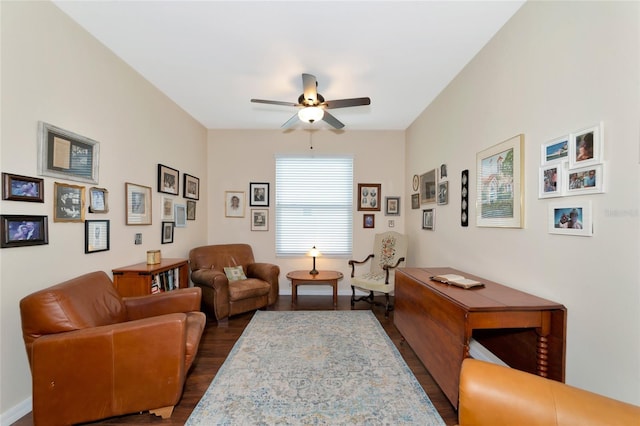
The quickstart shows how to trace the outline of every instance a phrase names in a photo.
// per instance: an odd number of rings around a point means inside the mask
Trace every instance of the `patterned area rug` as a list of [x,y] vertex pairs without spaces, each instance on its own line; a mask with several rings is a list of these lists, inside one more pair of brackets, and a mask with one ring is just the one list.
[[291,312],[257,311],[186,423],[192,425],[445,425],[442,419],[380,324],[371,311],[297,311]]

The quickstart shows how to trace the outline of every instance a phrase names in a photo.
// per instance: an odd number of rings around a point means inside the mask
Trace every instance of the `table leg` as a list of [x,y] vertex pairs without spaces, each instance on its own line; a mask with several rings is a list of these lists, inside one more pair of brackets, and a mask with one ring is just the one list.
[[337,280],[335,280],[332,282],[333,292],[333,300],[334,308],[337,307],[337,299],[338,301],[337,289],[338,285],[337,284]]
[[297,284],[295,280],[292,280],[292,305],[296,305],[297,303]]

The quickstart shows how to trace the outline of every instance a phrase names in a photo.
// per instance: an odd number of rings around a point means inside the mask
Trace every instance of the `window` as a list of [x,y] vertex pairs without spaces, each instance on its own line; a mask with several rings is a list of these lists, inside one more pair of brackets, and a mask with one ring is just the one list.
[[291,256],[304,255],[315,245],[323,255],[350,256],[352,248],[353,212],[353,157],[310,157],[276,156],[276,255],[281,256]]

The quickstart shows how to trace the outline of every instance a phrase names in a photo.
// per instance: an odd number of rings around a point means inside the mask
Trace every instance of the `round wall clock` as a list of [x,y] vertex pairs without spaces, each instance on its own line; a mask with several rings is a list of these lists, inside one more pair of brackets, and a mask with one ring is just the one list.
[[461,176],[461,226],[466,227],[468,226],[468,178],[469,170],[463,170]]
[[413,178],[413,190],[416,191],[419,189],[419,177],[418,175],[414,175]]

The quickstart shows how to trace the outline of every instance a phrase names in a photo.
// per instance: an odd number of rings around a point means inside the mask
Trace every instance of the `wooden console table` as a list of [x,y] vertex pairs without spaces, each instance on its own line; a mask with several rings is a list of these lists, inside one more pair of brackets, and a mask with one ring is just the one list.
[[[565,377],[566,327],[566,309],[563,305],[450,268],[400,268],[396,271],[394,323],[404,338],[409,344],[433,377],[454,407],[458,407],[458,392],[461,362],[469,355],[470,339],[474,338],[511,367],[563,382]],[[457,274],[485,283],[482,288],[464,289],[434,281],[429,278],[442,274]]]

